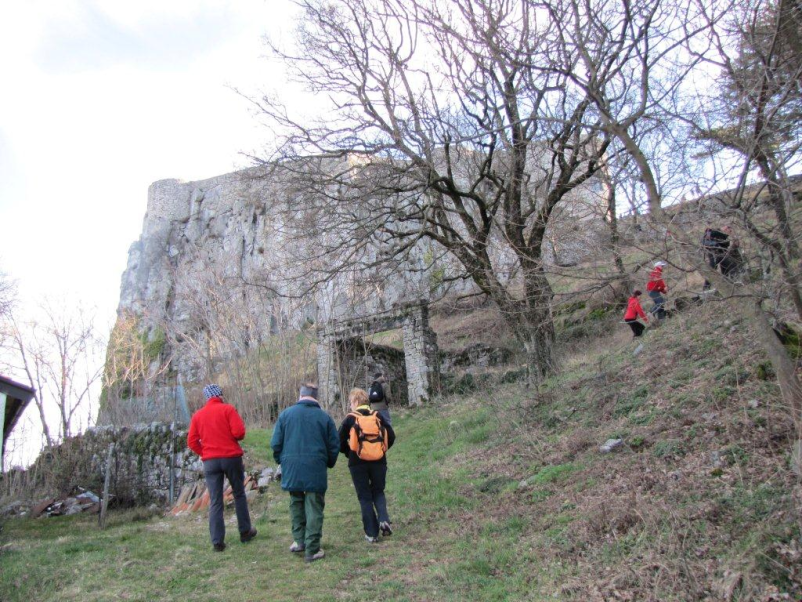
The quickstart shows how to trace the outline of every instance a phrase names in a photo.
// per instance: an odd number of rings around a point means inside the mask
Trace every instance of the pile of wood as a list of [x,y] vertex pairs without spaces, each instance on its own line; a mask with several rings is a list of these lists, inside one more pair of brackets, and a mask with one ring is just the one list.
[[[169,513],[176,516],[207,509],[210,504],[210,497],[204,481],[198,481],[194,483],[186,485],[182,488],[175,504]],[[250,475],[246,475],[244,482],[244,487],[246,495],[249,499],[257,493],[259,488],[256,479]],[[233,494],[230,484],[224,491],[223,500],[226,505],[233,503]]]
[[31,510],[31,517],[36,518],[43,516],[67,516],[79,513],[98,513],[100,510],[100,498],[92,492],[76,486],[71,496],[56,498],[49,498],[35,505]]

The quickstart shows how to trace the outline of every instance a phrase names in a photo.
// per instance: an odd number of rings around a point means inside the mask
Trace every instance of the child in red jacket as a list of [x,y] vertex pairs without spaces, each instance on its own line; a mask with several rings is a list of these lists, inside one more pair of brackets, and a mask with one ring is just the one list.
[[663,276],[663,268],[666,264],[661,261],[654,263],[654,268],[650,275],[650,279],[647,285],[647,292],[653,303],[653,307],[649,310],[654,316],[661,320],[666,317],[665,304],[665,299],[662,295],[667,293],[667,288]]
[[628,300],[627,309],[623,319],[629,325],[633,332],[634,337],[641,337],[645,328],[644,324],[638,321],[639,317],[648,323],[648,319],[641,306],[639,298],[642,293],[642,291],[636,289]]

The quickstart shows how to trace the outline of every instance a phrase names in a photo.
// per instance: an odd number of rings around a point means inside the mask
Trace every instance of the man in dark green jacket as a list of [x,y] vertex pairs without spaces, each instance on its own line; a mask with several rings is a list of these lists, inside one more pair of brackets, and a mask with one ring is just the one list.
[[321,409],[317,401],[317,386],[311,382],[301,386],[299,402],[281,413],[276,423],[271,441],[271,445],[275,461],[281,465],[281,488],[290,493],[290,510],[294,543],[290,547],[290,552],[305,552],[305,561],[311,562],[321,559],[326,553],[320,548],[327,483],[327,469],[335,467],[340,445],[335,424],[331,417]]

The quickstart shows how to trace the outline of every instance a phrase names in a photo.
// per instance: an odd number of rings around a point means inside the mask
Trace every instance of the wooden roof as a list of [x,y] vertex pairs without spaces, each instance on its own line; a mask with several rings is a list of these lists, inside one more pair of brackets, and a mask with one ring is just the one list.
[[0,375],[0,392],[6,395],[5,413],[3,424],[3,450],[5,450],[5,442],[28,404],[35,394],[35,390],[28,386],[16,382],[10,379]]

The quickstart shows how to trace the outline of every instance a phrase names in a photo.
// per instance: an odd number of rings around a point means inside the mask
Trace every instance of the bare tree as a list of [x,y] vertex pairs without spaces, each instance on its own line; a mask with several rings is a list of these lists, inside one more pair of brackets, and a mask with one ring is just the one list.
[[[773,364],[784,401],[802,440],[802,389],[796,374],[795,365],[774,333],[769,315],[763,306],[765,295],[760,284],[737,283],[716,271],[699,259],[698,241],[692,233],[672,223],[678,212],[668,211],[664,205],[671,197],[666,187],[661,185],[661,153],[655,152],[654,131],[659,132],[661,139],[677,142],[674,148],[680,157],[688,158],[693,147],[690,142],[692,129],[685,120],[677,118],[677,101],[690,77],[699,68],[710,49],[704,45],[711,27],[720,24],[734,5],[699,0],[692,4],[662,0],[618,0],[596,3],[567,0],[558,6],[569,15],[552,9],[554,27],[559,30],[563,43],[580,51],[584,70],[573,72],[571,79],[588,90],[602,118],[603,126],[630,155],[637,170],[648,206],[648,218],[655,228],[662,229],[680,254],[685,265],[697,270],[710,280],[735,311],[751,320],[758,338]],[[695,52],[679,52],[691,47]]]
[[[97,335],[92,316],[83,309],[57,308],[47,305],[42,308],[42,320],[22,324],[12,321],[12,334],[20,364],[19,369],[24,372],[36,390],[35,400],[47,445],[52,446],[57,437],[63,439],[72,435],[79,429],[88,425],[92,408],[92,397],[96,392],[96,384],[102,372],[102,344]],[[50,414],[50,408],[58,412],[57,425],[53,425]]]
[[[4,272],[0,271],[0,350],[4,351],[9,347],[13,349],[13,340],[11,334],[11,321],[14,309],[17,299],[17,294],[16,283]],[[2,362],[0,362],[0,367],[4,367]]]
[[[294,116],[291,109],[268,97],[257,103],[278,131],[276,147],[266,161],[292,183],[290,191],[312,208],[299,213],[300,202],[287,208],[317,236],[293,276],[318,285],[353,267],[367,273],[379,266],[416,265],[421,248],[447,252],[452,259],[453,278],[467,280],[496,303],[526,351],[531,382],[538,382],[551,368],[554,333],[550,307],[553,295],[543,260],[543,243],[556,207],[596,174],[607,152],[609,135],[602,130],[590,96],[566,75],[576,64],[576,56],[563,54],[546,38],[534,3],[487,0],[459,0],[446,6],[434,1],[348,0],[336,3],[308,0],[298,2],[305,12],[297,33],[299,49],[293,53],[271,46],[273,53],[285,62],[294,79],[313,92],[331,98],[331,110],[315,121]],[[557,61],[563,69],[543,68]]]
[[124,423],[143,419],[139,402],[146,399],[153,394],[157,382],[169,369],[171,357],[165,351],[165,332],[158,330],[148,331],[142,327],[141,320],[125,311],[118,316],[110,335],[106,350],[106,359],[102,377],[102,389],[98,420],[107,423]]
[[6,273],[0,271],[0,320],[5,320],[10,316],[17,297],[16,284]]
[[236,264],[239,250],[221,251],[216,261],[200,262],[195,254],[207,251],[202,247],[187,247],[187,265],[196,263],[206,265],[202,271],[192,272],[176,269],[172,274],[176,306],[162,315],[146,315],[147,321],[156,324],[165,337],[162,353],[162,362],[170,362],[172,369],[181,373],[188,384],[213,380],[224,386],[227,398],[236,404],[243,417],[256,424],[270,424],[279,411],[294,401],[300,384],[314,375],[315,357],[309,322],[303,319],[303,300],[294,303],[291,299],[280,299],[263,287],[243,282],[241,275],[229,267]]

